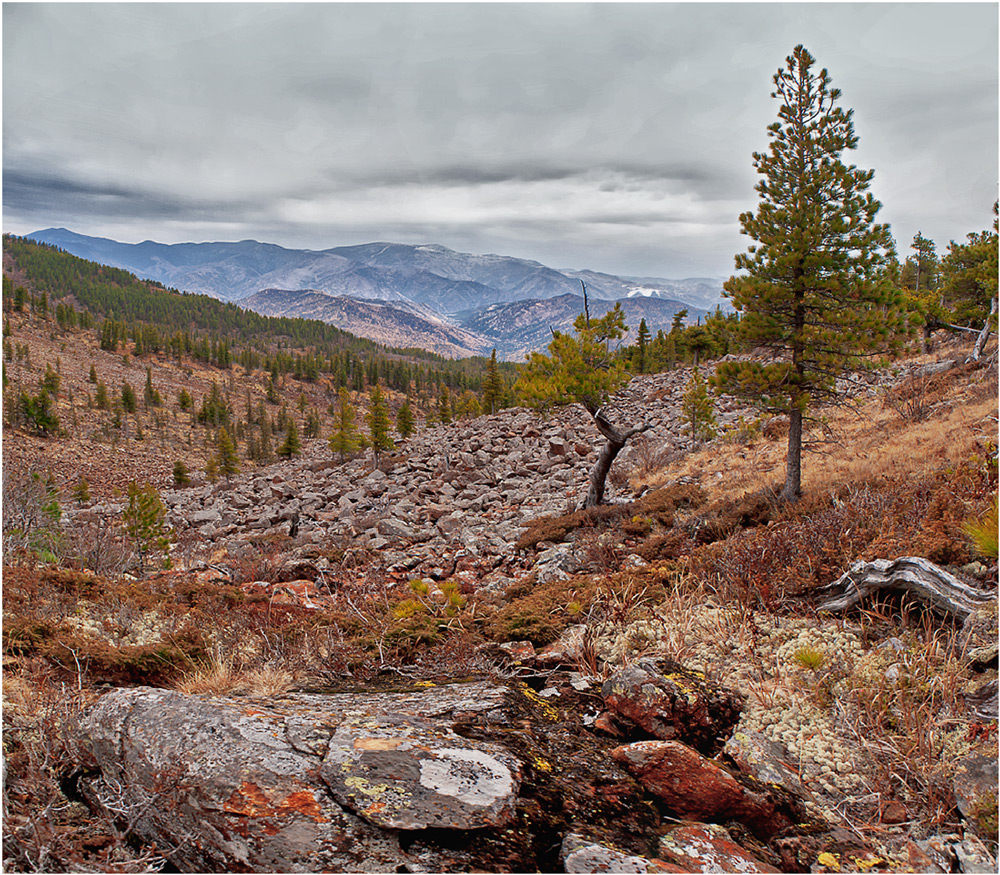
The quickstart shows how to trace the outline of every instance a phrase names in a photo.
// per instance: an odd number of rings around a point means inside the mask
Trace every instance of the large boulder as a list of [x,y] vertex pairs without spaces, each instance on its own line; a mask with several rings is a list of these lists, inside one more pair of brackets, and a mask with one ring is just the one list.
[[783,809],[782,800],[777,800],[766,793],[747,787],[717,762],[704,757],[695,750],[677,741],[648,740],[620,746],[611,751],[612,758],[623,765],[648,790],[664,802],[669,809],[684,817],[696,820],[739,820],[747,824],[755,833],[767,837],[791,825],[791,820]]
[[190,696],[167,690],[144,688],[115,690],[105,695],[81,723],[81,736],[91,755],[94,772],[83,784],[91,803],[127,813],[139,835],[170,851],[171,864],[183,871],[392,871],[400,867],[448,869],[448,851],[423,852],[417,864],[400,845],[398,830],[420,830],[430,827],[465,830],[507,824],[512,818],[520,780],[519,763],[499,745],[465,739],[452,732],[452,722],[502,707],[507,689],[481,682],[434,688],[419,692],[317,695],[295,694],[259,701],[226,697]]

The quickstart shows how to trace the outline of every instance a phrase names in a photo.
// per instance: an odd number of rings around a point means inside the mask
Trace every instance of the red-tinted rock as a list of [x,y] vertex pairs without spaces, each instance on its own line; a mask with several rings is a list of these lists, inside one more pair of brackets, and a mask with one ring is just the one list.
[[612,757],[627,768],[647,789],[665,802],[671,810],[679,814],[697,819],[710,819],[731,814],[741,806],[745,797],[745,789],[728,771],[680,742],[651,740],[620,746],[611,752]]
[[709,824],[691,824],[677,827],[661,838],[659,846],[659,857],[676,865],[686,872],[712,872],[775,873],[780,871],[757,858],[735,842],[723,827]]
[[662,800],[676,813],[696,820],[735,819],[745,823],[759,836],[768,837],[791,825],[792,820],[779,801],[762,792],[749,789],[718,763],[705,757],[680,742],[651,740],[621,746],[610,752],[613,758],[624,765],[644,787]]
[[678,668],[665,674],[658,672],[650,665],[641,662],[620,669],[605,682],[602,691],[607,707],[631,720],[656,737],[666,740],[680,740],[704,753],[711,754],[717,752],[732,732],[740,716],[742,701],[738,695],[724,688],[712,686],[696,674]]

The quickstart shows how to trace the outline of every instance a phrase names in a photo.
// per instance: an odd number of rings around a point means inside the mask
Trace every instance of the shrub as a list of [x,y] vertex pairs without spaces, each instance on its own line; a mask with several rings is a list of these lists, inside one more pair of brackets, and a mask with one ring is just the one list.
[[25,424],[30,428],[43,435],[50,435],[59,431],[59,420],[53,409],[53,399],[46,388],[42,388],[37,395],[31,395],[22,391],[19,397],[20,413]]
[[962,527],[964,532],[972,542],[980,555],[994,560],[998,558],[998,507],[997,498],[994,497],[988,510],[983,516],[967,520]]
[[[165,553],[173,536],[173,531],[165,524],[166,508],[157,490],[148,482],[139,486],[134,481],[129,483],[127,490],[127,504],[123,512],[123,519],[126,535],[131,541],[138,558],[138,567],[140,574],[144,571],[146,557]],[[165,558],[165,564],[169,564],[169,559]]]
[[51,477],[43,477],[35,472],[26,472],[15,473],[5,469],[3,473],[3,541],[5,561],[10,561],[12,553],[27,550],[37,558],[53,560],[61,544],[61,532],[59,525],[62,513],[58,498],[58,491]]

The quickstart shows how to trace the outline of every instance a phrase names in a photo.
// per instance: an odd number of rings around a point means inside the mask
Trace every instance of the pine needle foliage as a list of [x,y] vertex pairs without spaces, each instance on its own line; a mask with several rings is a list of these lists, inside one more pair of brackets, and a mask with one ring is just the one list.
[[332,452],[338,455],[341,461],[357,453],[362,448],[362,437],[356,423],[356,412],[350,398],[350,394],[346,387],[341,387],[338,394],[338,404],[334,431],[329,440],[329,445]]
[[394,442],[390,434],[390,423],[387,406],[381,389],[377,384],[371,387],[369,394],[369,411],[366,418],[369,429],[370,439],[377,463],[381,453],[394,447]]
[[623,337],[625,332],[624,313],[618,303],[601,318],[589,319],[581,313],[574,322],[575,336],[556,331],[546,353],[531,352],[516,385],[517,396],[527,405],[541,410],[579,402],[592,416],[626,380],[627,376],[621,358],[612,351],[610,343]]
[[868,190],[874,172],[843,163],[841,154],[858,146],[850,111],[837,106],[842,92],[831,86],[827,71],[814,72],[814,57],[800,44],[787,59],[787,67],[775,73],[773,97],[781,101],[777,122],[769,125],[770,151],[752,155],[760,179],[756,187],[761,198],[756,213],[741,214],[742,232],[757,242],[735,257],[736,269],[745,272],[729,279],[724,288],[741,316],[737,333],[745,348],[766,347],[774,357],[769,361],[720,363],[713,382],[717,389],[750,398],[766,411],[789,414],[790,422],[786,482],[781,496],[791,502],[801,495],[802,415],[819,400],[835,398],[837,376],[894,343],[902,326],[898,288],[891,282],[890,269],[895,263],[894,244],[887,225],[874,221],[881,205]]
[[122,514],[126,536],[130,540],[137,555],[139,573],[144,572],[146,558],[163,554],[165,567],[169,562],[166,552],[170,542],[173,538],[173,532],[166,523],[166,508],[156,488],[147,482],[140,485],[133,482],[129,483],[127,490],[127,502]]
[[716,421],[714,411],[714,403],[708,392],[707,383],[700,373],[699,369],[695,368],[682,397],[682,417],[690,432],[691,436],[696,442],[701,443],[712,439],[716,433]]
[[414,432],[415,426],[414,418],[411,406],[408,397],[400,407],[397,413],[396,420],[396,429],[401,438],[406,439]]

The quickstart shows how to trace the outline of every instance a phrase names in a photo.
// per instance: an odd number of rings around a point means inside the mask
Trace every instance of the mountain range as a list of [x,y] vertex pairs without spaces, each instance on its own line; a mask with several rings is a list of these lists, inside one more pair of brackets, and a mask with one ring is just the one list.
[[669,326],[675,313],[687,308],[690,321],[721,303],[722,278],[667,279],[651,277],[627,277],[586,270],[557,270],[535,261],[505,256],[461,253],[436,244],[373,243],[318,250],[291,249],[256,241],[165,244],[150,241],[134,244],[77,234],[64,228],[51,228],[26,235],[31,239],[56,246],[76,256],[123,269],[184,291],[206,294],[265,314],[321,319],[360,336],[395,345],[422,347],[451,357],[487,353],[495,347],[502,358],[517,359],[548,344],[552,330],[567,330],[583,307],[581,282],[585,284],[595,316],[621,301],[633,336],[642,317],[652,332]]

